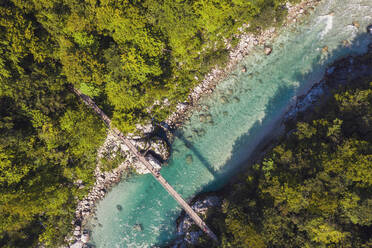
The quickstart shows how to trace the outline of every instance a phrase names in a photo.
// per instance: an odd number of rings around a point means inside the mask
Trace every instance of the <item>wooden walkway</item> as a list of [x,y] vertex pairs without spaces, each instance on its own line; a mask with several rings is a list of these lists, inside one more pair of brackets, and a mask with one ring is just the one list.
[[123,141],[128,148],[151,173],[154,177],[166,190],[179,204],[185,211],[204,232],[216,242],[219,242],[216,236],[199,216],[195,212],[188,204],[173,188],[162,176],[159,171],[157,171],[137,149],[118,129],[111,127],[111,121],[107,115],[98,107],[90,97],[83,94],[78,90],[74,88],[71,88],[74,92],[84,103],[95,111],[105,123],[116,135],[119,138]]

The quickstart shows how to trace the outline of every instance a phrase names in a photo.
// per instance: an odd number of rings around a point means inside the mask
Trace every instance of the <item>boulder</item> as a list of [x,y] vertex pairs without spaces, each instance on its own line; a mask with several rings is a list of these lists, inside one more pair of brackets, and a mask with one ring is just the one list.
[[84,244],[82,241],[77,241],[71,245],[70,244],[70,248],[83,248]]
[[186,163],[188,164],[192,164],[193,160],[193,159],[192,155],[188,154],[186,157]]
[[212,121],[212,115],[210,114],[208,114],[205,116],[207,121],[210,122]]
[[118,211],[122,211],[122,206],[119,204],[117,204],[116,207]]
[[322,49],[322,53],[328,53],[329,49],[328,46],[324,46]]
[[220,99],[221,103],[225,104],[226,102],[227,104],[228,100],[226,96],[221,96]]
[[142,224],[136,224],[133,226],[134,230],[139,231],[143,231],[143,227]]
[[89,233],[85,233],[87,234],[83,234],[81,237],[81,241],[84,243],[90,242],[89,241]]
[[150,154],[149,153],[146,157],[148,161],[156,170],[160,170],[161,168],[161,164],[155,157]]
[[198,132],[199,136],[201,136],[205,135],[206,131],[204,129],[200,129]]
[[353,21],[352,24],[354,27],[359,28],[360,27],[360,23],[357,21]]
[[272,51],[272,48],[267,46],[264,48],[264,52],[266,55],[270,55]]
[[344,41],[342,42],[344,47],[350,47],[351,44],[350,41],[346,40],[342,40]]

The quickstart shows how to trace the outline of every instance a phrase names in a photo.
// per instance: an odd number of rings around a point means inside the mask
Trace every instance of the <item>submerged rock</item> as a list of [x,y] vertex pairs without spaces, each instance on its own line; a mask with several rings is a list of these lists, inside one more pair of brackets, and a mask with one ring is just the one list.
[[220,99],[221,103],[226,104],[224,103],[228,103],[228,100],[226,96],[221,96]]
[[204,136],[206,132],[204,129],[200,129],[198,133],[199,136]]
[[142,224],[136,224],[133,226],[134,230],[139,231],[143,231],[143,227]]
[[205,115],[200,115],[199,118],[200,122],[202,122],[202,123],[206,121]]
[[350,41],[346,40],[342,40],[344,41],[342,42],[344,47],[350,47],[351,45]]
[[270,55],[272,51],[272,48],[267,46],[264,48],[264,52],[266,55]]
[[228,116],[228,112],[226,111],[224,111],[223,114],[224,116]]
[[212,116],[213,115],[209,114],[205,116],[207,121],[210,122],[214,121],[212,120]]
[[187,164],[191,164],[193,162],[193,158],[192,155],[188,154],[186,157],[186,162]]
[[118,211],[122,211],[122,206],[118,204],[117,206],[116,204],[116,207]]
[[236,101],[236,103],[240,102],[240,99],[239,98],[235,96],[233,99],[235,103]]

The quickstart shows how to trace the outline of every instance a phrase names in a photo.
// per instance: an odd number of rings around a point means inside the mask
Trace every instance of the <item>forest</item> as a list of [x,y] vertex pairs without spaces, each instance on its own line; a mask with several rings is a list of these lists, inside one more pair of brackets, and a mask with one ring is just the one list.
[[[248,31],[258,32],[268,26],[278,26],[286,15],[285,0],[87,0],[1,0],[0,6],[0,247],[34,247],[39,244],[49,247],[55,247],[64,242],[64,237],[70,230],[76,202],[87,194],[95,179],[93,174],[96,164],[96,151],[105,138],[106,129],[93,113],[89,112],[69,89],[71,85],[92,97],[112,119],[115,126],[124,132],[135,132],[135,123],[143,123],[154,117],[161,121],[173,111],[177,102],[185,100],[191,88],[215,65],[223,66],[227,57],[225,42],[237,43],[233,36],[243,23],[250,23]],[[164,107],[163,103],[167,98],[171,106]]]
[[[238,180],[222,192],[223,200],[221,208],[211,208],[207,214],[208,224],[214,228],[221,241],[220,247],[249,248],[278,247],[346,247],[358,247],[363,248],[372,247],[372,81],[372,77],[356,79],[336,88],[330,98],[316,107],[314,111],[304,113],[296,120],[286,123],[286,133],[278,142],[276,146],[265,154],[263,159],[249,168]],[[363,63],[372,68],[372,52],[359,58],[355,58],[355,63]],[[214,247],[206,237],[202,237],[197,247]]]

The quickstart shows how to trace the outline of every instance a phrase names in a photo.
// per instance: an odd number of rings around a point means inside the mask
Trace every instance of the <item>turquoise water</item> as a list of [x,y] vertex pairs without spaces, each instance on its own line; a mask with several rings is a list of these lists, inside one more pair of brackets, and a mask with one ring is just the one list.
[[[232,175],[237,173],[258,143],[269,133],[296,96],[321,79],[327,65],[345,55],[362,53],[366,51],[367,44],[372,41],[372,36],[365,34],[366,26],[372,23],[372,2],[368,0],[329,0],[322,3],[311,16],[307,17],[304,23],[284,29],[272,45],[274,50],[270,56],[263,55],[263,47],[255,48],[254,52],[243,60],[238,69],[222,82],[211,96],[201,101],[203,111],[194,111],[190,119],[181,130],[177,131],[177,137],[172,145],[173,150],[168,166],[162,169],[161,173],[168,181],[186,200],[200,192],[218,189],[226,183]],[[96,220],[92,220],[89,225],[92,231],[91,240],[97,247],[149,247],[156,244],[163,244],[175,238],[175,221],[181,211],[180,207],[150,175],[142,175],[125,180],[112,189],[97,206]],[[352,46],[348,48],[342,46],[343,39],[352,42]],[[354,21],[358,21],[360,25],[359,30],[350,24]],[[192,163],[185,163],[188,155],[192,155]],[[242,73],[240,69],[242,65],[246,66],[248,72]],[[132,227],[137,224],[142,224],[142,231]],[[328,53],[324,54],[321,50],[324,46],[328,46]],[[200,122],[200,115],[205,115],[206,122]],[[117,211],[116,204],[122,205],[122,211]]]

